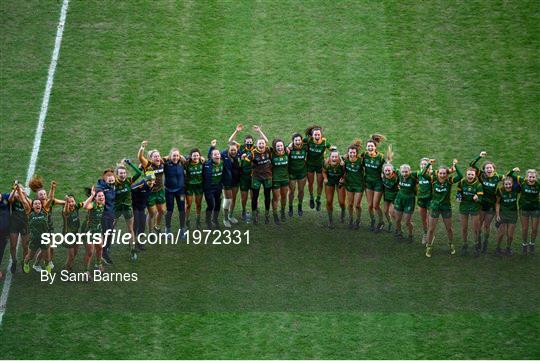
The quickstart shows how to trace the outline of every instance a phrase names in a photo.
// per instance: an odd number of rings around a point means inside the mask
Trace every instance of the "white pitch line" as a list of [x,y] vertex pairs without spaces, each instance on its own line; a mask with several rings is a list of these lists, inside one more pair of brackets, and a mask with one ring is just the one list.
[[[49,101],[53,85],[54,77],[59,55],[63,34],[66,19],[69,0],[63,0],[55,41],[55,45],[48,71],[48,75],[37,126],[31,155],[26,177],[25,186],[28,192],[28,185],[34,173],[39,152],[44,125],[48,110]],[[2,324],[3,317],[5,313],[7,301],[12,281],[12,275],[8,268],[11,268],[12,260],[10,260],[0,299],[0,327]]]

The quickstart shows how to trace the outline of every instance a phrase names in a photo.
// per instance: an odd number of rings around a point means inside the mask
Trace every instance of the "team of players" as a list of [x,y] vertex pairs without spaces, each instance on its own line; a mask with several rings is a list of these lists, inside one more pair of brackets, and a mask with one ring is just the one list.
[[[144,246],[135,243],[135,236],[144,232],[147,224],[150,231],[161,232],[162,217],[165,217],[165,232],[170,232],[175,203],[178,210],[181,234],[190,227],[220,228],[219,213],[223,209],[223,227],[230,228],[239,222],[234,213],[238,191],[240,195],[243,222],[258,224],[260,220],[258,201],[262,187],[264,202],[264,224],[272,222],[278,225],[294,215],[296,198],[296,215],[303,216],[304,187],[308,184],[310,208],[321,211],[321,194],[325,190],[329,229],[336,227],[336,223],[346,223],[351,230],[360,229],[363,195],[367,199],[370,231],[377,233],[385,230],[394,233],[396,240],[413,241],[412,213],[418,207],[423,228],[422,243],[426,245],[426,256],[431,258],[436,225],[441,217],[446,228],[450,255],[455,253],[451,205],[452,186],[456,184],[463,244],[460,254],[467,255],[470,222],[474,241],[474,252],[476,256],[487,252],[491,224],[496,218],[497,234],[496,254],[502,254],[501,245],[506,238],[506,253],[511,255],[515,226],[520,214],[522,229],[522,254],[534,253],[540,215],[539,194],[540,188],[536,170],[528,169],[524,177],[517,176],[519,169],[515,168],[502,177],[497,173],[493,162],[486,161],[480,168],[477,163],[488,155],[483,151],[462,174],[456,159],[450,167],[440,166],[434,170],[435,159],[421,158],[418,171],[413,171],[410,165],[404,164],[397,168],[392,165],[393,151],[389,145],[385,156],[378,148],[385,138],[378,134],[371,136],[364,146],[357,140],[342,154],[327,141],[320,126],[310,126],[303,135],[295,132],[288,143],[276,138],[271,144],[259,126],[252,127],[259,137],[245,136],[242,145],[234,141],[244,127],[239,124],[229,139],[227,148],[219,151],[213,139],[205,160],[199,149],[192,149],[185,157],[175,147],[163,158],[156,149],[146,152],[147,142],[142,142],[138,154],[139,168],[127,159],[113,169],[105,170],[95,186],[87,190],[88,198],[83,202],[77,202],[73,194],[60,199],[55,198],[56,183],[52,182],[48,194],[40,178],[33,178],[29,186],[37,195],[32,201],[19,183],[14,182],[11,192],[0,196],[0,261],[9,238],[13,272],[17,271],[16,248],[19,237],[23,247],[23,271],[29,273],[32,258],[37,271],[42,265],[50,272],[53,267],[54,249],[41,243],[41,234],[54,231],[51,211],[55,205],[62,206],[63,233],[87,232],[101,234],[115,227],[120,218],[125,218],[128,231],[132,234],[131,259],[135,260]],[[103,269],[103,262],[112,264],[109,241],[101,244],[85,244],[84,265],[89,272],[93,258],[96,267]],[[78,251],[78,245],[69,246],[65,268],[71,270]],[[336,193],[340,211],[338,222],[334,220],[333,204]],[[203,221],[201,216],[203,195],[207,205]],[[191,222],[191,206],[195,203],[195,222]],[[86,219],[82,222],[78,213],[86,210]],[[251,193],[251,213],[246,207]],[[402,224],[408,229],[403,235]],[[128,177],[128,168],[134,173]]]

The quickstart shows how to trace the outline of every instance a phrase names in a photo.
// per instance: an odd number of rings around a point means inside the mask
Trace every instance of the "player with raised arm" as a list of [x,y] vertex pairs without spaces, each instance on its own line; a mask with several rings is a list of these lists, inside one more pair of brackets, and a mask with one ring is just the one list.
[[162,218],[166,211],[166,203],[164,187],[164,163],[158,150],[155,149],[148,151],[148,159],[144,154],[146,146],[148,145],[148,141],[143,141],[138,152],[138,158],[145,174],[154,174],[156,179],[154,186],[148,200],[147,208],[148,210],[148,227],[150,232],[161,232],[161,224]]
[[469,219],[472,220],[472,225],[475,242],[475,255],[477,258],[480,254],[482,246],[480,232],[481,228],[479,220],[479,212],[483,196],[483,188],[477,177],[477,173],[475,168],[469,167],[466,172],[466,177],[458,182],[457,189],[458,200],[460,201],[459,209],[460,215],[461,230],[463,243],[461,250],[461,255],[464,256],[467,254],[468,244],[468,229]]
[[[383,195],[383,185],[381,176],[382,172],[382,168],[385,161],[384,154],[378,151],[377,148],[380,143],[386,139],[383,135],[377,134],[373,134],[366,143],[366,150],[362,156],[365,175],[365,192],[368,205],[368,210],[370,218],[370,230],[374,232],[378,232],[384,228],[383,213],[380,207],[380,203]],[[376,225],[375,213],[377,213],[378,221]]]
[[[519,172],[519,168],[516,168],[511,172],[509,174],[519,186],[521,191],[518,203],[520,214],[522,230],[522,252],[525,256],[527,253],[534,254],[535,250],[535,243],[537,236],[540,217],[540,203],[539,199],[540,187],[540,183],[537,178],[537,173],[535,169],[527,169],[525,177],[517,176],[514,173]],[[529,232],[529,224],[530,226],[530,238],[528,238]]]
[[[426,245],[426,257],[431,257],[432,255],[434,236],[439,217],[442,217],[447,232],[449,249],[451,255],[455,254],[455,250],[453,242],[453,234],[451,202],[451,197],[452,185],[458,183],[462,178],[462,174],[457,166],[458,161],[454,158],[451,169],[445,166],[440,166],[433,176],[428,173],[428,169],[433,166],[435,160],[432,159],[422,174],[422,177],[432,180],[433,194],[430,206],[431,213],[429,220],[428,239]],[[454,176],[449,176],[454,170],[458,174]]]

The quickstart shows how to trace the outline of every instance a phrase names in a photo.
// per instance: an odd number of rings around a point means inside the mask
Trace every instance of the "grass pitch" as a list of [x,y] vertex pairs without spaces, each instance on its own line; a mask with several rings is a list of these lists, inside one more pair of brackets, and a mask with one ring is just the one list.
[[[82,196],[82,188],[95,182],[102,169],[125,157],[134,158],[140,141],[146,139],[165,154],[174,145],[185,151],[195,146],[205,149],[213,137],[223,145],[237,123],[260,124],[269,137],[289,138],[292,133],[319,122],[330,141],[342,149],[357,137],[363,139],[375,131],[385,134],[396,151],[395,162],[416,165],[421,157],[430,156],[445,164],[457,157],[463,166],[485,149],[501,173],[512,167],[540,169],[538,134],[540,6],[536,1],[405,2],[216,2],[71,2],[36,173],[59,182],[58,194],[73,192]],[[40,283],[36,274],[15,275],[0,336],[0,355],[10,358],[540,358],[537,336],[539,323],[538,258],[449,258],[445,252],[445,234],[438,232],[433,260],[424,258],[422,245],[395,244],[390,235],[340,229],[330,233],[322,227],[326,214],[309,211],[301,221],[295,218],[280,228],[272,226],[251,227],[252,245],[235,247],[160,246],[143,253],[137,264],[129,264],[127,248],[114,247],[112,272],[139,272],[139,282],[106,284],[56,283],[51,286]],[[13,178],[25,179],[60,7],[58,2],[19,2],[8,0],[1,2],[1,156],[4,160],[0,185],[6,191]],[[61,267],[65,251],[57,251],[56,264]],[[420,237],[420,220],[415,216],[416,232]]]

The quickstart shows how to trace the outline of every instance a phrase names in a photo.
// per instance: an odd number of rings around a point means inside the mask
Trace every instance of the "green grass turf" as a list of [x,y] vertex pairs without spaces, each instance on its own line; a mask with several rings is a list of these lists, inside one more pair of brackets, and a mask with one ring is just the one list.
[[[373,132],[385,133],[396,152],[396,165],[407,161],[415,166],[423,155],[448,163],[456,156],[463,165],[485,148],[502,172],[512,167],[540,168],[538,133],[539,74],[538,53],[540,7],[537,2],[334,2],[72,2],[70,7],[37,169],[45,179],[59,181],[59,196],[93,183],[102,169],[127,156],[134,159],[139,142],[146,139],[165,154],[171,146],[205,148],[213,137],[223,145],[237,122],[261,124],[269,137],[287,137],[314,122],[322,124],[330,141],[342,149],[356,137],[364,139]],[[291,221],[281,228],[271,226],[252,228],[252,245],[235,247],[165,246],[151,248],[134,266],[127,261],[127,248],[117,246],[112,253],[117,261],[110,271],[139,273],[138,283],[41,285],[36,275],[16,274],[0,336],[0,355],[10,358],[540,358],[536,335],[539,323],[538,258],[449,258],[445,252],[445,235],[439,230],[434,258],[426,261],[421,245],[395,244],[387,233],[376,237],[363,230],[353,234],[343,228],[331,233],[323,229],[324,215],[309,211],[304,219]],[[13,178],[25,177],[59,14],[60,3],[2,1],[2,17],[1,157],[5,160],[0,186],[6,190]],[[58,250],[56,263],[60,268],[65,252]],[[415,216],[416,231],[419,237],[419,219]]]

